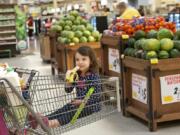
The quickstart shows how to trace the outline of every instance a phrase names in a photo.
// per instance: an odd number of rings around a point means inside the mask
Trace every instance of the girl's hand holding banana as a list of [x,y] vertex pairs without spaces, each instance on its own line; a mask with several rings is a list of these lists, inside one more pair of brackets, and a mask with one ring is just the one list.
[[70,83],[73,83],[76,79],[77,81],[78,76],[77,72],[79,69],[79,67],[77,66],[71,70],[68,70],[66,73],[66,81]]

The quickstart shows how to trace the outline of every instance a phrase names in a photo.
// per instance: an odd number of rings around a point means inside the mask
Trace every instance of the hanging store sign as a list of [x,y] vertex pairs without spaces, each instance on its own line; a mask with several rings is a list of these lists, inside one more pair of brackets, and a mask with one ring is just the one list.
[[132,76],[132,98],[141,102],[145,104],[147,104],[147,77],[136,74],[133,73]]
[[109,70],[120,73],[120,64],[119,51],[120,50],[116,49],[109,48],[108,53],[108,58],[109,66]]
[[177,75],[172,75],[161,77],[160,77],[161,93],[161,98],[162,104],[167,104],[171,103],[180,102],[180,74],[175,74]]

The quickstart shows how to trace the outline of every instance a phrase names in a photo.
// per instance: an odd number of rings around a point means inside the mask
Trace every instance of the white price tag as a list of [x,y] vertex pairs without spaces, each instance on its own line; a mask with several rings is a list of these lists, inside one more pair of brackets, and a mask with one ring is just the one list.
[[132,76],[132,98],[141,102],[145,104],[147,104],[147,77],[136,74],[133,73]]

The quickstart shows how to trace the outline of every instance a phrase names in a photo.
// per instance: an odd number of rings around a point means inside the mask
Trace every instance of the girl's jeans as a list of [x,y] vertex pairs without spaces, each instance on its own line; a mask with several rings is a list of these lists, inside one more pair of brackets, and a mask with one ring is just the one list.
[[[47,116],[49,120],[53,120],[56,119],[58,120],[60,125],[64,125],[69,123],[72,119],[76,112],[79,107],[74,105],[70,103],[67,104],[61,108],[54,112],[48,115]],[[99,109],[98,108],[97,110],[97,105],[93,106],[90,106],[86,107],[85,105],[85,107],[81,113],[78,118],[81,118],[92,114],[92,113],[96,112],[100,110],[100,107],[98,107]]]

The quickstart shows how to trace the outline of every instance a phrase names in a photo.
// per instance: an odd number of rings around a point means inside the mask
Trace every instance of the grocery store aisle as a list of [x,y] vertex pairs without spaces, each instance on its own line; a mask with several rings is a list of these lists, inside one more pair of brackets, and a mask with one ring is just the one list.
[[51,74],[50,64],[46,63],[43,63],[41,57],[40,58],[39,45],[39,41],[35,39],[36,40],[28,40],[28,48],[27,50],[22,52],[21,55],[16,56],[16,57],[1,59],[0,60],[1,63],[6,62],[10,65],[12,66],[24,68],[33,69],[37,70],[42,74]]
[[[132,117],[127,118],[123,117],[121,113],[117,113],[107,118],[94,123],[88,125],[71,131],[64,134],[65,135],[145,135],[152,135],[150,134],[157,135],[168,135],[172,134],[175,135],[179,135],[180,131],[180,121],[172,122],[165,123],[160,125],[158,131],[154,133],[150,133],[147,127],[147,123],[145,123],[142,121],[136,118]],[[43,63],[40,57],[39,49],[39,45],[38,41],[35,41],[31,40],[29,45],[30,47],[27,51],[21,52],[23,53],[19,56],[9,59],[8,58],[4,59],[0,59],[0,62],[6,62],[13,66],[31,69],[35,69],[41,72],[41,74],[51,74],[50,65],[51,64]]]

